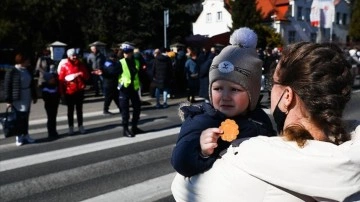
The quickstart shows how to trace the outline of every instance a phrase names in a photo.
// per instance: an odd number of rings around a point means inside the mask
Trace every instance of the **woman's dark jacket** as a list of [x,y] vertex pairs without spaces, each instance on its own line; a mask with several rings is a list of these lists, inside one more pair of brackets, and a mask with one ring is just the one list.
[[[21,99],[20,95],[21,95],[21,72],[14,67],[12,68],[6,72],[4,80],[4,86],[5,92],[4,94],[6,103],[13,103],[13,101],[16,101]],[[31,83],[29,87],[31,88],[32,100],[36,99],[36,85],[32,77]]]
[[[188,177],[201,173],[211,168],[216,159],[219,158],[220,152],[227,149],[230,145],[235,143],[236,140],[232,143],[224,141],[220,138],[218,140],[218,146],[210,157],[206,158],[200,156],[201,149],[200,144],[200,136],[203,131],[209,128],[218,128],[222,122],[227,118],[224,114],[214,109],[210,104],[205,103],[199,106],[184,106],[180,108],[181,113],[183,113],[185,119],[181,127],[177,142],[172,154],[171,163],[175,170],[183,176]],[[272,127],[272,123],[268,115],[259,107],[258,107],[247,116],[238,116],[233,118],[236,122],[238,124],[240,133],[237,138],[241,138],[252,137],[260,135],[269,136],[273,136],[276,134]]]
[[212,63],[213,59],[215,56],[215,54],[211,53],[210,53],[207,59],[200,65],[199,76],[200,81],[199,92],[199,96],[208,100],[209,100],[209,70]]
[[154,60],[152,69],[153,79],[153,83],[154,87],[161,89],[165,88],[169,88],[171,83],[172,77],[172,62],[170,57],[161,54],[157,56],[156,56]]

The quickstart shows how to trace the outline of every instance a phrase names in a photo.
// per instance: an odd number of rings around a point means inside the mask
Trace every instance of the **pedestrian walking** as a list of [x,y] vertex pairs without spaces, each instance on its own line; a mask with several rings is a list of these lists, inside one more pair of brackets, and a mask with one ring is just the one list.
[[[140,61],[134,58],[133,52],[134,48],[131,44],[127,43],[123,43],[120,48],[123,50],[124,58],[120,59],[120,63],[121,67],[120,74],[118,81],[120,112],[121,110],[123,129],[123,136],[128,137],[133,137],[137,134],[143,133],[144,131],[138,128],[138,122],[140,117],[141,109],[141,102],[140,97],[138,91],[140,87],[139,70],[140,72]],[[129,110],[129,103],[130,99],[132,104],[133,109],[132,120],[132,127],[129,131],[129,117],[130,119]]]

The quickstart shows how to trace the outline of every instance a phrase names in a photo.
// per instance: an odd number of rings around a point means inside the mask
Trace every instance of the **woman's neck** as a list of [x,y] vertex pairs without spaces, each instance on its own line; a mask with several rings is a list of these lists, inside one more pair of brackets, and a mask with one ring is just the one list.
[[325,133],[323,129],[320,128],[310,121],[310,120],[307,119],[301,123],[314,139],[320,141],[329,141],[329,140]]

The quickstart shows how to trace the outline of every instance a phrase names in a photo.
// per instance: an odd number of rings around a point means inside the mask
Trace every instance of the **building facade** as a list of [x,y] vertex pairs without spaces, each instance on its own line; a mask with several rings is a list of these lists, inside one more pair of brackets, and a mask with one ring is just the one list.
[[193,23],[193,34],[195,35],[199,34],[210,38],[210,37],[224,33],[229,32],[232,25],[232,20],[231,15],[228,9],[227,10],[228,4],[223,0],[206,0],[202,3],[203,9],[195,23]]
[[[349,42],[349,38],[348,34],[350,19],[350,6],[347,0],[334,0],[335,10],[331,28],[320,28],[312,26],[310,22],[310,14],[313,0],[255,0],[257,3],[257,7],[261,10],[264,21],[264,23],[274,28],[282,37],[285,44],[288,44],[300,41],[325,42],[332,42],[344,45]],[[210,37],[224,33],[229,32],[232,25],[231,13],[229,11],[229,0],[205,0],[203,3],[203,10],[196,21],[193,25],[193,33],[194,35],[198,34]],[[329,1],[327,0],[316,0],[319,1]]]

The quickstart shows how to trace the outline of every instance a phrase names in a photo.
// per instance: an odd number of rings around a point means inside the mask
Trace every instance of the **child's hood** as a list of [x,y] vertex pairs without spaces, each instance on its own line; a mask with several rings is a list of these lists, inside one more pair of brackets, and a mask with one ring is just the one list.
[[211,105],[207,103],[203,103],[198,105],[194,105],[189,102],[183,102],[185,103],[181,103],[179,107],[178,114],[182,121],[186,121],[184,120],[190,117],[193,117],[197,115],[206,113],[210,115],[211,116],[219,115],[221,117],[225,117],[225,115],[213,108],[212,105]]

